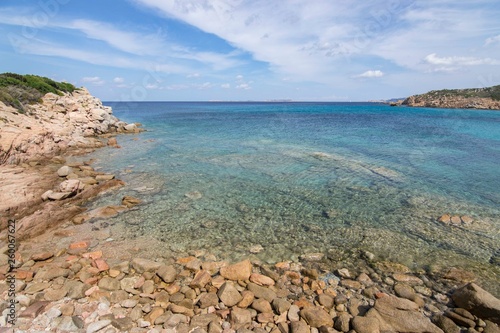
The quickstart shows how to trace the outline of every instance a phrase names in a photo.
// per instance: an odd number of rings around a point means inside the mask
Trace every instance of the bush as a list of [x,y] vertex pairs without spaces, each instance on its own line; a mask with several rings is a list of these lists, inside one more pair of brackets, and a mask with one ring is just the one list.
[[0,100],[6,104],[14,107],[24,112],[24,105],[36,103],[40,101],[42,96],[48,93],[53,93],[62,96],[65,91],[71,93],[77,89],[74,85],[64,82],[57,82],[49,78],[33,75],[22,75],[14,73],[4,73],[0,75]]

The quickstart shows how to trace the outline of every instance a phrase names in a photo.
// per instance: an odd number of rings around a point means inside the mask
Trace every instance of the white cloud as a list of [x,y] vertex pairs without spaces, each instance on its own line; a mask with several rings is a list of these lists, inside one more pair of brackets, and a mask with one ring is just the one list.
[[251,89],[251,86],[247,83],[240,83],[242,84],[238,84],[236,87],[236,89],[249,90]]
[[115,77],[113,80],[114,83],[116,83],[120,84],[125,82],[125,79],[121,77]]
[[384,74],[382,71],[378,70],[369,70],[365,72],[359,75],[358,75],[354,77],[361,78],[376,78],[384,76]]
[[123,31],[110,24],[91,20],[74,20],[68,27],[81,31],[89,38],[103,41],[119,50],[133,54],[139,55],[154,54],[158,53],[158,47],[165,44],[161,36],[153,34],[144,34],[146,35],[131,32]]
[[100,78],[101,77],[95,76],[93,77],[83,77],[82,80],[85,83],[89,83],[94,85],[98,85],[99,86],[104,84],[106,82]]
[[228,83],[224,83],[226,84],[221,84],[221,88],[227,89],[231,88],[231,85]]
[[424,59],[425,62],[432,65],[451,66],[466,66],[489,65],[499,65],[500,61],[495,59],[487,58],[463,57],[456,56],[446,57],[439,57],[434,53],[427,55]]
[[198,73],[191,73],[193,74],[189,74],[185,77],[190,78],[198,78],[202,76]]
[[500,35],[496,35],[498,36],[491,37],[486,39],[485,44],[485,46],[492,45],[490,44],[500,43]]

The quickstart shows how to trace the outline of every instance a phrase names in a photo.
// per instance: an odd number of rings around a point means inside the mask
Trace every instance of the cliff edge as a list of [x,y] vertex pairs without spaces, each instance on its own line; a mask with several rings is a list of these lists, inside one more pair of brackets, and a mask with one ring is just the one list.
[[91,95],[86,88],[75,89],[71,91],[59,91],[46,93],[34,103],[23,103],[18,107],[12,106],[20,103],[10,103],[6,104],[0,100],[0,164],[17,164],[44,159],[49,159],[62,153],[70,148],[96,148],[104,145],[96,136],[108,133],[131,132],[140,131],[135,124],[127,124],[114,117],[110,107],[103,106],[101,100]]
[[443,90],[435,90],[424,94],[411,96],[404,100],[402,104],[413,107],[453,108],[474,109],[479,109],[500,110],[500,85],[491,87],[467,89]]

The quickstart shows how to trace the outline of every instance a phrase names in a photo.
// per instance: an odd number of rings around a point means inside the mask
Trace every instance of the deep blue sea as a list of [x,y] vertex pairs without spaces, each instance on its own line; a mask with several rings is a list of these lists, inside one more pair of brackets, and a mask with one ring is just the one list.
[[[117,138],[123,149],[105,148],[93,153],[96,167],[115,174],[128,184],[122,191],[100,198],[93,206],[119,202],[119,197],[127,194],[143,199],[145,204],[116,218],[116,223],[126,227],[123,237],[149,236],[165,243],[165,248],[174,251],[206,249],[221,258],[236,259],[250,255],[266,262],[296,259],[304,253],[321,252],[332,260],[347,262],[355,260],[361,251],[370,251],[379,258],[400,262],[414,269],[453,266],[465,267],[498,280],[500,255],[500,111],[488,111],[395,107],[374,103],[273,103],[163,102],[119,103],[107,102],[117,117],[127,122],[140,122],[147,131],[138,135],[122,135]],[[474,222],[469,225],[449,226],[435,220],[444,213],[472,217]]]

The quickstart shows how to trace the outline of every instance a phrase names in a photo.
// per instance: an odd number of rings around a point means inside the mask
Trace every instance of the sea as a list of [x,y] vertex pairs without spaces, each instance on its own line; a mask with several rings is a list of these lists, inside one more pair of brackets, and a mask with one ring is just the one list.
[[[89,204],[89,209],[109,204],[117,204],[124,195],[131,195],[144,201],[143,205],[113,218],[113,224],[121,226],[121,238],[149,237],[164,244],[165,250],[180,253],[204,249],[225,260],[238,260],[249,256],[266,263],[300,259],[304,254],[321,253],[329,261],[353,266],[363,254],[372,253],[377,260],[401,263],[414,270],[436,271],[448,267],[457,267],[474,272],[498,295],[500,267],[500,111],[395,107],[380,103],[234,102],[106,102],[116,116],[125,122],[139,122],[146,131],[139,134],[117,136],[121,149],[105,148],[97,150],[90,156],[99,170],[115,174],[127,184],[122,190],[103,196]],[[451,225],[437,221],[443,214],[470,217],[473,222]]]

